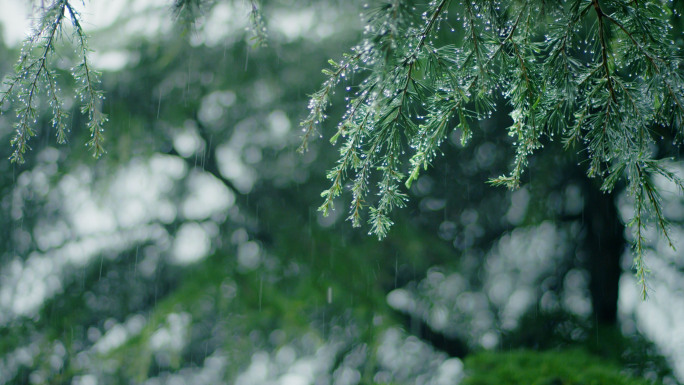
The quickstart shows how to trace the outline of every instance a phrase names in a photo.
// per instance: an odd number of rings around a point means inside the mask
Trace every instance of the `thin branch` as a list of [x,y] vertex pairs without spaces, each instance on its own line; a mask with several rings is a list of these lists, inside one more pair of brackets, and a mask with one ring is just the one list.
[[613,102],[618,103],[612,83],[611,73],[608,66],[607,43],[605,37],[606,32],[605,29],[603,18],[607,16],[603,12],[597,0],[592,0],[592,3],[598,18],[599,28],[598,32],[600,40],[601,45],[602,61],[602,65],[605,72],[605,76],[609,91]]

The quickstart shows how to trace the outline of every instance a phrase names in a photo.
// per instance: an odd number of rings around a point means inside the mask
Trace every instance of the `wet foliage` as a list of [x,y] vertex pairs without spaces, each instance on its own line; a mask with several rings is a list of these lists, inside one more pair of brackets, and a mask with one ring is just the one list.
[[[315,209],[329,170],[341,153],[326,140],[311,140],[304,154],[295,152],[301,141],[298,122],[307,120],[307,102],[329,75],[319,72],[335,57],[332,74],[354,58],[340,55],[363,35],[363,22],[383,23],[382,7],[370,13],[358,2],[289,0],[254,2],[179,1],[145,7],[129,3],[113,23],[89,30],[89,62],[102,71],[100,111],[107,116],[107,153],[95,161],[83,144],[92,139],[79,100],[64,99],[68,143],[57,144],[50,103],[36,103],[35,135],[21,165],[8,161],[15,148],[0,145],[0,214],[0,255],[0,384],[66,383],[71,384],[256,384],[456,384],[502,373],[495,366],[520,368],[522,378],[541,377],[537,368],[527,369],[523,362],[548,365],[549,381],[585,381],[589,377],[619,381],[677,384],[683,358],[677,351],[682,325],[676,322],[682,299],[682,260],[650,229],[645,249],[652,261],[654,294],[648,302],[639,301],[624,224],[633,204],[623,182],[617,182],[612,195],[598,194],[600,185],[585,176],[588,154],[562,150],[563,143],[542,138],[547,149],[531,154],[518,191],[494,188],[484,182],[507,172],[517,152],[507,131],[513,106],[496,97],[491,114],[466,119],[472,134],[464,148],[458,119],[452,119],[438,151],[443,161],[434,158],[406,185],[413,153],[406,152],[399,186],[408,199],[392,217],[394,225],[382,241],[346,224],[345,199],[333,196],[327,218]],[[331,122],[347,120],[357,81],[373,71],[364,69],[352,81],[331,82],[324,112]],[[684,200],[664,178],[655,177],[675,243],[681,234]],[[0,141],[9,144],[15,133],[14,99],[0,114]],[[424,52],[412,71],[403,112],[420,110],[416,95]],[[10,77],[21,47],[0,45],[0,69]],[[444,26],[423,44],[439,45],[456,34]],[[390,57],[406,48],[394,47],[386,34],[375,42]],[[677,151],[677,146],[658,142],[654,148],[660,158]],[[425,28],[419,13],[396,30]],[[78,82],[62,82],[62,95],[78,95]],[[546,353],[495,354],[515,349],[550,351]],[[557,365],[562,362],[577,363],[572,374]],[[67,39],[55,51],[74,50]],[[264,23],[267,33],[259,38],[257,24]],[[350,179],[340,189],[354,189]],[[340,133],[337,146],[349,138]],[[335,88],[350,83],[349,92]],[[65,66],[59,76],[70,76]]]

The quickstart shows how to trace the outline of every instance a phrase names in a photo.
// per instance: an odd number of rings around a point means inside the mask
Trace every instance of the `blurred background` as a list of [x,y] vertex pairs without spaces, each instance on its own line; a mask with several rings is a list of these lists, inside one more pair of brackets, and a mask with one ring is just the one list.
[[[504,100],[499,114],[479,123],[469,146],[462,148],[456,132],[442,147],[445,155],[411,187],[409,206],[394,214],[395,226],[383,242],[345,221],[348,196],[338,202],[336,211],[324,219],[316,209],[339,151],[326,140],[335,130],[335,119],[343,113],[347,84],[338,87],[323,136],[304,155],[295,152],[300,140],[299,121],[307,114],[307,96],[319,88],[328,59],[338,60],[362,35],[364,2],[345,0],[312,1],[296,0],[263,1],[263,10],[268,32],[268,46],[252,46],[247,0],[221,1],[199,13],[194,24],[172,14],[170,0],[112,2],[90,1],[81,6],[95,67],[102,71],[108,154],[96,161],[84,147],[88,134],[67,80],[63,92],[74,116],[68,145],[57,145],[46,113],[41,117],[24,166],[9,163],[14,116],[9,106],[0,117],[0,372],[0,384],[345,384],[458,384],[467,376],[467,358],[484,351],[579,349],[611,362],[622,372],[663,384],[684,382],[684,196],[661,180],[666,215],[672,222],[672,237],[680,251],[672,251],[655,230],[649,235],[650,299],[642,302],[631,268],[630,198],[620,189],[611,194],[600,194],[596,181],[586,178],[584,158],[553,143],[533,158],[523,188],[512,192],[486,185],[486,179],[506,173],[513,155],[505,127],[510,123]],[[34,14],[29,3],[0,0],[0,74],[10,74]],[[73,61],[73,42],[64,38],[57,65],[66,80]],[[681,171],[680,150],[662,141],[661,156],[674,156],[672,167]],[[676,35],[682,45],[681,20],[675,20]]]

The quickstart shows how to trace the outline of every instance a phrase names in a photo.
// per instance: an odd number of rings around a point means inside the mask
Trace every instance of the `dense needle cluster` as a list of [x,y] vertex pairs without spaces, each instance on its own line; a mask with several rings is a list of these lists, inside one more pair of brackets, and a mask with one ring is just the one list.
[[56,47],[64,36],[64,30],[70,23],[73,34],[72,38],[76,45],[77,64],[70,71],[76,83],[76,95],[81,103],[81,112],[88,117],[87,125],[90,131],[91,137],[87,144],[96,158],[104,153],[103,126],[108,119],[101,109],[103,95],[99,87],[99,73],[92,68],[88,58],[87,38],[80,23],[80,16],[68,0],[56,0],[44,6],[38,23],[26,39],[13,75],[6,79],[1,90],[0,113],[8,105],[15,105],[17,120],[15,124],[15,133],[11,141],[13,151],[10,158],[12,162],[23,163],[26,150],[30,148],[27,142],[36,134],[35,127],[37,123],[39,107],[43,97],[52,111],[51,123],[56,132],[58,143],[66,142],[69,129],[69,114],[60,95],[59,70],[55,62],[64,58],[56,54]]
[[603,191],[610,191],[623,179],[636,205],[632,223],[635,233],[635,268],[645,296],[644,230],[650,214],[669,241],[667,225],[652,177],[659,173],[682,188],[684,184],[661,160],[654,159],[654,146],[660,139],[655,130],[670,129],[677,143],[681,143],[684,112],[684,83],[680,50],[671,33],[672,2],[657,0],[568,0],[546,1],[433,0],[424,8],[410,1],[388,0],[369,10],[363,40],[339,62],[332,62],[322,89],[311,96],[309,116],[301,123],[305,131],[303,147],[326,118],[325,111],[336,85],[344,84],[349,93],[346,111],[330,141],[342,141],[338,163],[328,174],[332,186],[321,194],[325,200],[320,209],[326,215],[347,185],[351,191],[350,219],[355,227],[362,225],[362,210],[368,207],[371,232],[384,238],[392,222],[388,216],[395,207],[403,207],[407,198],[404,191],[438,155],[441,142],[455,129],[466,146],[476,122],[491,115],[502,98],[510,105],[512,123],[507,129],[513,138],[516,153],[510,174],[490,180],[491,184],[517,188],[530,156],[555,137],[560,137],[567,148],[584,153],[588,160],[588,176],[601,178]]

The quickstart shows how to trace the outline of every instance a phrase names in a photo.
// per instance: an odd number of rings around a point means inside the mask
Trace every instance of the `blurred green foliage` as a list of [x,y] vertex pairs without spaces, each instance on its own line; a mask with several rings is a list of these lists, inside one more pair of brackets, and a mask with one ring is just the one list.
[[544,352],[524,350],[505,352],[489,352],[479,353],[468,357],[465,362],[466,377],[462,383],[464,385],[487,385],[491,384],[512,385],[526,384],[531,385],[640,385],[653,384],[648,381],[631,377],[623,373],[619,367],[610,361],[603,360],[582,350],[544,351]]
[[[460,378],[459,359],[484,349],[565,349],[582,364],[586,361],[578,346],[632,374],[675,382],[672,372],[653,344],[631,331],[624,337],[617,327],[595,331],[591,310],[588,265],[596,251],[586,240],[592,235],[584,216],[598,204],[615,204],[619,196],[590,201],[584,186],[594,186],[575,170],[582,157],[551,150],[529,159],[534,172],[516,194],[488,186],[483,182],[507,170],[511,140],[502,129],[509,121],[504,113],[481,121],[466,149],[454,134],[442,146],[446,158],[412,182],[410,204],[392,219],[397,223],[382,243],[347,224],[339,211],[324,219],[316,210],[327,171],[339,154],[327,141],[312,141],[308,154],[295,154],[301,138],[296,124],[305,116],[307,97],[324,79],[319,69],[358,39],[360,2],[264,1],[265,22],[289,21],[278,28],[270,28],[268,48],[253,50],[250,31],[232,23],[244,15],[220,3],[204,16],[229,14],[221,27],[234,29],[214,40],[203,29],[204,18],[190,30],[185,23],[152,35],[125,36],[128,19],[93,34],[90,45],[102,53],[121,53],[125,59],[121,68],[102,71],[103,112],[109,115],[106,156],[95,162],[83,147],[89,132],[73,129],[68,144],[55,147],[49,120],[42,119],[23,167],[0,161],[0,230],[0,255],[0,384],[62,383],[67,384],[162,384],[180,382],[197,384],[283,382],[290,376],[313,383],[452,384]],[[207,253],[187,264],[175,260],[180,236],[188,224],[203,230],[209,239]],[[200,216],[185,208],[208,208],[215,196],[200,194],[211,185],[198,183],[200,175],[231,193],[235,203]],[[342,116],[347,93],[340,88],[332,97],[331,119]],[[9,71],[18,51],[0,45],[0,70]],[[12,134],[9,116],[0,115],[0,142],[8,143]],[[86,118],[71,105],[72,127],[84,127]],[[42,295],[35,308],[20,312],[24,303]],[[10,157],[10,146],[0,146],[1,159]],[[201,237],[190,242],[190,248],[201,249]],[[152,15],[172,17],[168,8]],[[622,320],[635,323],[635,314],[626,314]],[[184,149],[179,137],[196,145]],[[621,238],[616,251],[621,254],[626,241]],[[201,0],[175,3],[209,5]],[[562,351],[549,360],[561,363]],[[616,216],[605,223],[622,225]],[[147,23],[150,14],[137,15]],[[302,27],[297,34],[287,28]]]

